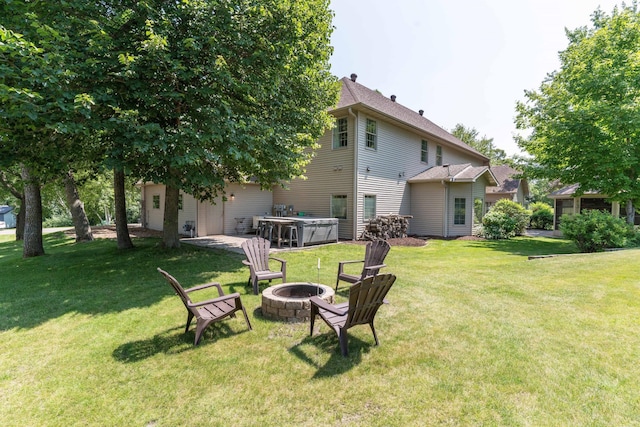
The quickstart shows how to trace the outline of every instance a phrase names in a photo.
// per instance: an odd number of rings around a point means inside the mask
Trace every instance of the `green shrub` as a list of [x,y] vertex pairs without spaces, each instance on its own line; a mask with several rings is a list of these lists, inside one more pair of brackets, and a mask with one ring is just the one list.
[[70,213],[56,213],[51,216],[43,221],[43,227],[62,227],[73,226],[72,218]]
[[633,238],[635,233],[632,227],[627,224],[624,219],[614,217],[609,212],[597,210],[589,210],[579,214],[561,216],[560,229],[565,237],[575,242],[578,248],[582,252],[599,252],[609,248],[620,248],[625,246],[629,238]]
[[517,223],[515,219],[507,214],[491,209],[483,218],[482,225],[481,235],[488,239],[508,239],[515,236],[516,234]]
[[535,202],[530,205],[531,215],[530,224],[530,228],[548,230],[553,230],[553,225],[554,215],[552,207],[546,203],[542,202]]
[[[513,228],[512,230],[510,226],[505,230],[509,235],[513,232],[515,236],[521,236],[527,228],[531,214],[519,204],[511,200],[505,199],[500,199],[491,208],[488,212],[493,212],[503,214],[515,221]],[[510,223],[509,221],[505,222],[503,221],[506,227]]]

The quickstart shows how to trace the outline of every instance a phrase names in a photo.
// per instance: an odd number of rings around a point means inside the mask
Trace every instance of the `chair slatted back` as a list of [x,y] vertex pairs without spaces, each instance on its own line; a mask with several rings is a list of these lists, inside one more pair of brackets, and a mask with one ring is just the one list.
[[368,243],[366,246],[364,264],[361,280],[370,275],[376,275],[380,269],[371,270],[366,268],[369,266],[382,265],[390,249],[390,246],[388,242],[383,240],[378,240]]
[[255,271],[264,271],[269,270],[269,255],[271,243],[269,240],[257,237],[244,241],[241,246],[249,262],[253,264]]
[[351,286],[349,294],[349,309],[345,327],[349,327],[350,325],[367,324],[372,322],[378,309],[383,303],[385,297],[396,279],[396,276],[392,274],[382,274],[384,275],[370,276],[359,282]]
[[184,290],[177,280],[173,276],[162,269],[158,268],[158,270],[172,286],[176,293],[180,298],[187,309],[191,311],[189,305],[191,301],[188,295]]

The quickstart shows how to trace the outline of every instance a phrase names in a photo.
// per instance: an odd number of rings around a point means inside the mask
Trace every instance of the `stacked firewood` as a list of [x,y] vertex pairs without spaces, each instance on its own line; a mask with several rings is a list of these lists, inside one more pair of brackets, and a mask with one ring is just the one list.
[[407,237],[407,232],[409,225],[409,220],[413,216],[403,215],[388,215],[386,216],[377,216],[376,218],[370,219],[363,232],[361,240],[373,241],[378,240],[385,240],[393,238],[402,238]]

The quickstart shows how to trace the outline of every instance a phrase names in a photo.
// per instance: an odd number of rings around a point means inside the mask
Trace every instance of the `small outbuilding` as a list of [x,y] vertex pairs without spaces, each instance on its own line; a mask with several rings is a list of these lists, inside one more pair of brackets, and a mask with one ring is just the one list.
[[14,208],[10,206],[6,205],[0,205],[0,228],[16,228],[16,216],[14,212]]

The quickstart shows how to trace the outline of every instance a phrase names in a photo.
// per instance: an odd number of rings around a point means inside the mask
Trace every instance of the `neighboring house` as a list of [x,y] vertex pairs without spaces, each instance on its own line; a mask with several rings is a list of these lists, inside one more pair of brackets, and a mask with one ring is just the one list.
[[[389,98],[356,82],[356,75],[341,80],[342,88],[339,104],[330,113],[336,118],[335,127],[328,130],[319,140],[320,148],[315,151],[313,160],[306,166],[305,179],[293,179],[286,188],[274,187],[272,192],[261,191],[256,184],[230,185],[226,194],[234,194],[227,202],[197,203],[192,197],[185,195],[179,221],[195,221],[198,235],[235,233],[237,218],[250,218],[255,215],[272,214],[273,207],[284,207],[291,213],[303,212],[306,216],[339,218],[339,238],[344,239],[358,239],[369,219],[379,215],[396,214],[412,216],[409,232],[416,235],[445,236],[471,235],[474,221],[474,203],[479,199],[484,207],[486,186],[498,184],[489,167],[489,159],[424,117],[422,111],[416,112],[397,103],[394,95]],[[149,228],[162,229],[164,186],[146,184],[143,188],[144,217]]]
[[[548,196],[554,203],[554,234],[558,235],[562,234],[559,230],[560,217],[564,214],[576,214],[581,213],[585,210],[596,209],[610,212],[612,215],[626,217],[625,206],[621,207],[619,203],[610,201],[608,196],[603,195],[595,191],[588,191],[580,196],[574,196],[579,184],[574,184],[562,188],[552,193]],[[640,216],[636,212],[635,219],[636,226],[640,223]]]
[[4,205],[0,205],[0,228],[16,228],[16,217],[14,213],[14,208],[10,206]]
[[509,199],[527,208],[527,202],[529,195],[528,181],[524,178],[517,177],[521,172],[507,165],[498,165],[490,167],[498,182],[498,186],[488,186],[486,189],[486,208],[487,210],[496,203],[499,199]]

